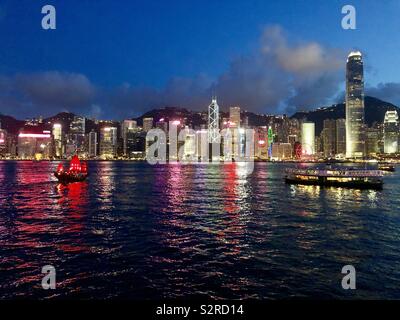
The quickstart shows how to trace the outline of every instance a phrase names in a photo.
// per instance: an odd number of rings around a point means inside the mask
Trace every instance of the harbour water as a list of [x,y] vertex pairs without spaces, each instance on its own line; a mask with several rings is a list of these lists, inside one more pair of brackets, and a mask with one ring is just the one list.
[[[74,298],[97,299],[119,298],[140,299],[181,298],[189,299],[200,298],[256,299],[279,298],[400,298],[400,188],[400,178],[398,172],[386,176],[383,191],[363,190],[292,185],[285,185],[282,172],[291,164],[256,163],[253,173],[247,176],[240,164],[198,165],[172,164],[158,167],[136,162],[89,162],[90,176],[86,182],[64,186],[57,183],[52,175],[58,162],[2,161],[0,165],[0,298]],[[357,272],[357,290],[343,290],[341,286],[341,270],[344,265],[353,265]],[[57,290],[43,290],[41,286],[41,268],[46,265],[54,266],[57,273]]]

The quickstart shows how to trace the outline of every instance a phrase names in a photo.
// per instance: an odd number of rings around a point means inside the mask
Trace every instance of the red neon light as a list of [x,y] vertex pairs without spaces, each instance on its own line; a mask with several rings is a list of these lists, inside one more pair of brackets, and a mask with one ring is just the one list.
[[4,143],[6,141],[4,139],[0,139],[0,143]]
[[18,136],[21,138],[49,138],[52,136],[49,134],[38,134],[24,133],[20,133]]

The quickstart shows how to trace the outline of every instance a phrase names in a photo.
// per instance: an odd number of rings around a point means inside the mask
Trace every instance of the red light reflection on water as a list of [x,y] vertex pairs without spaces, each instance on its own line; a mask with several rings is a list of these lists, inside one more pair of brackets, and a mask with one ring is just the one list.
[[[85,217],[86,209],[85,210],[88,200],[88,186],[87,182],[77,182],[66,185],[60,184],[57,185],[57,190],[60,197],[58,200],[58,205],[65,208],[66,206],[69,210],[64,211],[62,228],[60,230],[60,234],[73,234],[75,239],[77,235],[81,234],[84,230],[83,222]],[[81,244],[81,239],[77,238],[75,243],[61,244],[60,249],[67,252],[77,252],[88,251],[87,247]]]

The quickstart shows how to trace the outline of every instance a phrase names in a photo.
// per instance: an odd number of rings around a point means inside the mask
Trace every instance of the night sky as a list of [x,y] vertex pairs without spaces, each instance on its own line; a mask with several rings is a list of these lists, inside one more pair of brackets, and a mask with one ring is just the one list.
[[[341,100],[343,96],[346,55],[353,49],[360,49],[364,55],[367,93],[400,106],[400,44],[398,35],[400,28],[400,1],[311,1],[254,1],[250,0],[196,1],[129,1],[125,0],[61,1],[2,0],[0,4],[0,112],[20,118],[52,115],[61,111],[68,111],[99,118],[121,119],[138,115],[150,108],[171,105],[205,111],[212,94],[216,93],[223,109],[236,104],[247,110],[265,113],[291,113],[299,109],[310,109]],[[41,7],[46,4],[55,5],[57,12],[57,30],[46,30],[41,29]],[[341,28],[342,6],[351,3],[357,9],[357,30],[345,30]]]

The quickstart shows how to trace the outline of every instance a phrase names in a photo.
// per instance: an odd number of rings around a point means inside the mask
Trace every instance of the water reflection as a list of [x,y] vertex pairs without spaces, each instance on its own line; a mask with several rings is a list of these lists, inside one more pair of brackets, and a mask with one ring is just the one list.
[[[371,296],[372,291],[381,296],[399,297],[400,272],[393,269],[393,261],[400,259],[399,218],[397,207],[399,196],[398,175],[389,180],[383,191],[359,190],[310,186],[287,186],[282,177],[285,164],[257,163],[253,173],[249,174],[239,163],[215,165],[181,165],[150,166],[142,163],[106,162],[89,162],[90,176],[86,182],[64,186],[55,182],[51,172],[57,164],[24,162],[0,164],[0,266],[2,273],[0,284],[0,297],[49,295],[42,290],[32,293],[32,287],[40,282],[40,267],[44,262],[58,266],[65,278],[57,294],[61,297],[107,298],[111,297],[148,298],[180,297],[221,298],[267,297],[312,296],[318,292],[318,297],[344,297],[334,280],[341,265],[355,263],[363,279],[365,286],[356,291],[358,296]],[[382,291],[381,283],[390,283],[394,285]]]
[[81,236],[80,236],[84,230],[85,215],[87,214],[88,196],[88,186],[87,182],[80,182],[76,183],[72,183],[67,185],[59,184],[56,187],[59,197],[57,201],[58,206],[65,212],[62,217],[62,227],[57,231],[66,236],[70,233],[74,240],[70,242],[64,242],[60,244],[60,249],[66,252],[81,252],[89,250],[86,245],[85,245]]

